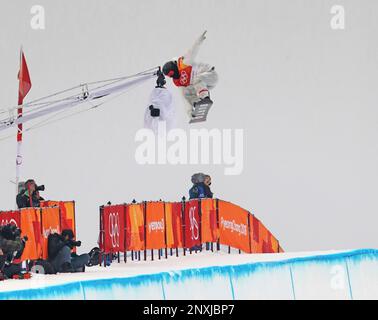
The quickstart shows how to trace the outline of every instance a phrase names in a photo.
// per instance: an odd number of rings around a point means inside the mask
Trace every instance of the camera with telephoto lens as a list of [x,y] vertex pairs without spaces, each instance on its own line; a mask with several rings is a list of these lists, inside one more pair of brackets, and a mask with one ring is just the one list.
[[80,247],[81,245],[81,241],[70,240],[70,244],[74,247]]
[[36,191],[45,191],[45,186],[43,185],[39,185],[41,186],[36,186]]
[[156,75],[157,75],[156,85],[158,85],[155,87],[159,88],[163,88],[166,83],[165,77],[162,71],[161,72],[161,67],[159,67],[159,68]]

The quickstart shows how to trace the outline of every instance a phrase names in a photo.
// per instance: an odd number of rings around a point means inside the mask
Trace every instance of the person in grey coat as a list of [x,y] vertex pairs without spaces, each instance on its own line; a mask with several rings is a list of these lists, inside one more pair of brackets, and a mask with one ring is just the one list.
[[73,231],[68,229],[62,231],[62,234],[55,233],[49,235],[48,240],[48,260],[54,268],[56,272],[60,272],[64,273],[71,272],[85,272],[85,267],[88,262],[90,258],[88,254],[77,255],[76,253],[71,253],[74,247],[81,247],[81,241],[75,241]]

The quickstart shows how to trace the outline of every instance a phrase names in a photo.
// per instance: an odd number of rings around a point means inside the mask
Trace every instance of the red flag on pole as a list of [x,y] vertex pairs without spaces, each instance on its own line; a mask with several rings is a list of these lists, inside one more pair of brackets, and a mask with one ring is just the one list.
[[[25,57],[23,52],[21,48],[21,50],[20,70],[18,74],[19,84],[18,105],[22,105],[23,104],[23,100],[31,89],[31,82],[29,73]],[[22,131],[23,129],[22,124],[19,124],[18,127],[17,141],[19,142],[22,141]],[[22,117],[23,110],[22,107],[18,109],[18,117]]]
[[[20,69],[18,73],[19,85],[18,99],[18,103],[19,107],[17,112],[18,114],[18,118],[22,117],[23,113],[23,109],[22,107],[23,101],[26,96],[30,90],[32,85],[31,82],[29,72],[24,54],[21,48],[20,65]],[[18,186],[20,175],[20,170],[22,163],[22,152],[21,154],[22,136],[23,126],[22,123],[18,125],[17,140],[17,146],[16,169],[16,194],[18,194]]]
[[19,84],[19,104],[20,106],[23,102],[23,98],[24,99],[30,90],[32,86],[28,69],[25,57],[23,52],[21,50],[21,55],[20,70],[18,74]]

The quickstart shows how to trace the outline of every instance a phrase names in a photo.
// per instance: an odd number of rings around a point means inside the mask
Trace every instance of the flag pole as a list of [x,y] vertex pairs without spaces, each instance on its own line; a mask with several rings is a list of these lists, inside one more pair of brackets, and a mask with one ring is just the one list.
[[[26,61],[25,56],[23,52],[23,48],[21,45],[20,56],[20,67],[18,75],[19,84],[18,95],[18,100],[17,119],[21,118],[23,115],[23,101],[26,96],[30,90],[32,85],[31,82],[29,72]],[[17,145],[16,168],[16,197],[18,193],[18,186],[21,174],[21,167],[23,162],[22,153],[23,129],[23,124],[19,123],[17,126]]]
[[[17,127],[17,145],[16,166],[16,197],[18,193],[18,186],[20,178],[21,169],[22,163],[22,136],[23,126],[21,122]],[[23,49],[21,45],[20,54],[20,67],[19,76],[18,74],[19,81],[22,81],[20,77],[21,76],[22,68],[22,55]],[[20,91],[20,87],[19,85],[18,96],[18,104],[19,106],[23,104],[23,98]],[[17,118],[18,118],[22,117],[23,111],[22,107],[17,108]],[[16,204],[16,210],[17,208],[17,202]]]

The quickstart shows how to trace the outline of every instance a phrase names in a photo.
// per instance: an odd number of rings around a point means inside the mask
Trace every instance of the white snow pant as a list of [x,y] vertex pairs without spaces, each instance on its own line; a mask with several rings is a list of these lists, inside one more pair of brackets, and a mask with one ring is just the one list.
[[190,117],[191,117],[192,110],[194,103],[199,101],[205,97],[209,95],[209,91],[215,88],[218,81],[218,73],[213,69],[208,71],[202,72],[197,74],[193,77],[191,85],[183,88],[183,94],[185,99],[187,103],[187,110]]

